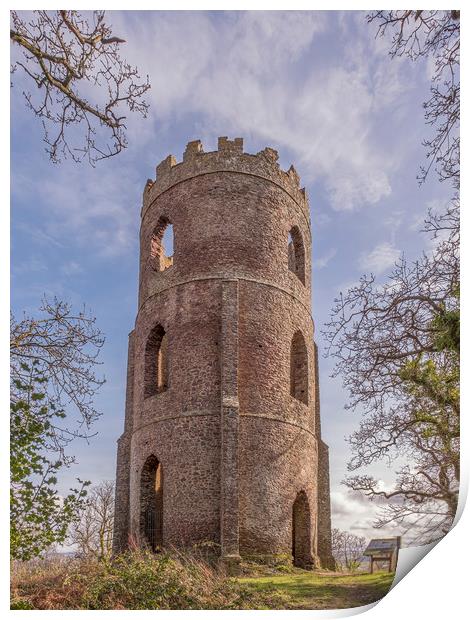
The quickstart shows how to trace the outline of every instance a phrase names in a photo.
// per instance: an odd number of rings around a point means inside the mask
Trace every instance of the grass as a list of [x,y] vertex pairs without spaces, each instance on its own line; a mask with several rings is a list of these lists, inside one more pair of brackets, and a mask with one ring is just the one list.
[[394,575],[387,572],[349,574],[313,572],[309,571],[296,570],[290,574],[284,574],[238,578],[239,582],[258,593],[266,593],[274,590],[283,597],[284,609],[339,609],[357,607],[378,601],[386,595],[391,586]]
[[387,573],[346,575],[335,573],[303,571],[288,565],[262,566],[247,562],[242,566],[243,576],[228,578],[217,570],[212,562],[193,554],[174,551],[155,554],[145,551],[133,551],[107,562],[63,558],[12,564],[11,609],[260,609],[335,609],[361,606],[379,600],[389,591],[393,576]]

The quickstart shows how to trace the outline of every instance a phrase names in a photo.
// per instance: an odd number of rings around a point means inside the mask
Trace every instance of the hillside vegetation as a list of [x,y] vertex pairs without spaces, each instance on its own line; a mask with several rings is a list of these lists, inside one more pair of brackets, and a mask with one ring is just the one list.
[[144,551],[133,551],[111,561],[86,560],[63,558],[14,564],[12,568],[11,609],[228,609],[317,609],[354,607],[376,601],[385,595],[392,583],[392,576],[385,573],[348,575],[333,573],[316,573],[287,567],[270,570],[271,574],[245,569],[242,577],[230,578],[219,572],[203,559],[177,552],[154,554]]

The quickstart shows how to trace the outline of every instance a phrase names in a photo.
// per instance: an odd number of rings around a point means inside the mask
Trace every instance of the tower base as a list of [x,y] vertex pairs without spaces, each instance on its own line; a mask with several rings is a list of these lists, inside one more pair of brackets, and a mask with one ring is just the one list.
[[219,566],[221,570],[229,576],[234,576],[240,574],[240,565],[241,559],[240,555],[233,555],[227,554],[219,558]]

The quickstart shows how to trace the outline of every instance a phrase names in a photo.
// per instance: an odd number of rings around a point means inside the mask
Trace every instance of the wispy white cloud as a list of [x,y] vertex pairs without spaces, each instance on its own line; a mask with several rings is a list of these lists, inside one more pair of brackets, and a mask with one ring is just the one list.
[[332,219],[330,215],[328,213],[324,212],[319,212],[321,213],[313,213],[312,216],[313,221],[315,228],[325,227],[326,226],[331,223]]
[[324,255],[314,259],[313,264],[313,269],[319,270],[325,268],[332,259],[336,256],[337,252],[337,248],[332,248]]
[[358,262],[358,266],[365,271],[380,274],[392,267],[400,256],[400,250],[389,242],[384,242],[379,244],[369,252],[365,252],[360,255]]
[[197,116],[202,136],[213,138],[215,132],[242,134],[289,148],[294,154],[306,183],[322,178],[325,182],[333,210],[353,210],[376,203],[391,193],[390,172],[397,166],[392,146],[386,150],[375,135],[374,125],[386,109],[396,114],[399,99],[407,89],[406,72],[400,73],[400,62],[392,63],[371,35],[362,14],[355,18],[360,25],[343,29],[340,37],[335,15],[312,11],[304,13],[292,12],[238,12],[216,17],[208,13],[157,14],[150,19],[135,15],[131,20],[119,13],[114,19],[131,43],[126,50],[131,60],[151,75],[152,119],[156,125],[190,115]]
[[360,493],[346,490],[336,490],[331,493],[332,526],[347,531],[369,538],[380,535],[373,527],[374,522],[376,515],[376,507]]
[[[40,246],[53,246],[56,248],[64,248],[64,244],[63,241],[53,237],[45,232],[45,231],[38,228],[37,224],[33,224],[27,221],[18,221],[15,219],[13,223],[14,228],[20,233],[29,237],[36,244]],[[25,192],[26,198],[29,194]],[[32,190],[31,186],[28,191]],[[18,178],[17,182],[21,182]]]
[[[103,256],[117,256],[127,251],[138,243],[138,214],[140,207],[139,200],[142,189],[142,180],[135,169],[125,167],[117,161],[111,166],[106,162],[96,168],[68,163],[53,167],[47,160],[36,164],[45,169],[40,184],[26,176],[12,177],[12,184],[21,195],[21,200],[34,205],[34,215],[37,220],[34,225],[24,225],[22,231],[33,236],[38,243],[45,244],[51,243],[64,247],[73,244],[94,251]],[[70,262],[68,266],[63,266],[61,270],[74,268]]]
[[78,274],[83,272],[83,268],[82,267],[78,262],[74,261],[69,261],[67,262],[61,266],[61,271],[65,276],[69,276]]
[[26,273],[31,273],[45,271],[47,270],[47,264],[43,259],[36,256],[31,256],[26,260],[14,265],[12,271],[13,275],[21,274]]
[[[378,501],[371,502],[366,496],[359,492],[352,491],[348,489],[334,490],[331,494],[332,526],[347,531],[354,533],[360,536],[364,536],[368,539],[397,535],[397,528],[393,526],[389,528],[374,528],[374,523],[378,514],[382,507],[389,502],[385,499]],[[379,488],[382,490],[390,489],[383,480],[379,480]]]
[[[13,179],[14,185],[33,200],[40,198],[48,208],[36,234],[51,238],[62,244],[68,237],[105,255],[120,255],[137,242],[138,211],[144,178],[135,157],[151,157],[155,149],[155,137],[162,128],[188,124],[199,135],[188,135],[188,139],[199,137],[212,144],[217,135],[243,135],[250,140],[279,147],[282,159],[287,151],[301,173],[304,184],[321,183],[334,211],[352,211],[378,203],[391,192],[390,173],[398,163],[392,147],[384,149],[374,130],[385,109],[395,113],[406,82],[406,71],[402,76],[399,61],[392,64],[368,30],[362,14],[336,16],[326,12],[229,12],[221,14],[198,11],[190,12],[111,13],[110,17],[116,31],[127,41],[122,54],[144,74],[149,73],[152,86],[150,119],[128,118],[128,131],[134,159],[129,163],[121,156],[100,164],[95,171],[84,166],[63,165],[50,174],[50,164],[41,184],[33,186],[29,177]],[[22,105],[21,120],[29,115]]]

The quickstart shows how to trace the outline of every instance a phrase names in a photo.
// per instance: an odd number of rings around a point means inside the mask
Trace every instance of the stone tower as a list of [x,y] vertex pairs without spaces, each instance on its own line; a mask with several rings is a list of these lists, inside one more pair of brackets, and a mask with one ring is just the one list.
[[[215,152],[204,153],[200,140],[189,143],[180,164],[171,155],[157,166],[155,181],[146,181],[141,214],[139,305],[135,326],[129,337],[125,428],[118,445],[114,551],[122,551],[131,539],[155,548],[162,545],[184,546],[207,540],[220,544],[222,561],[235,563],[241,556],[269,557],[288,554],[298,566],[332,566],[328,450],[321,440],[317,356],[311,312],[311,238],[309,205],[295,168],[280,170],[277,152],[269,147],[255,155],[243,153],[243,139],[220,138]],[[165,230],[171,223],[174,235],[173,259],[166,257],[162,241]]]

